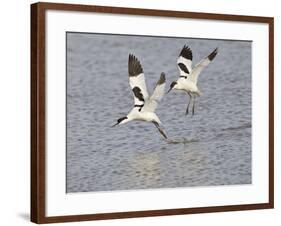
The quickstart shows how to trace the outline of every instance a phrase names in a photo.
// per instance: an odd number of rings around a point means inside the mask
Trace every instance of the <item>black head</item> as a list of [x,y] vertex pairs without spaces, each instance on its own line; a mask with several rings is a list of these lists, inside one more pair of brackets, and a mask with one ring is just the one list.
[[113,125],[112,127],[113,127],[119,124],[124,120],[129,119],[126,117],[122,117],[118,119],[116,124]]
[[167,93],[169,93],[174,87],[177,83],[178,82],[174,81],[170,84],[170,87]]

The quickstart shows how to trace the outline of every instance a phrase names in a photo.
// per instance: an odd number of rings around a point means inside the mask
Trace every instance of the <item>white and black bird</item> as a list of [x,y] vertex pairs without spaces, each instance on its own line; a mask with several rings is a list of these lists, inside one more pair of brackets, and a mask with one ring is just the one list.
[[216,56],[218,52],[218,48],[217,48],[211,53],[206,57],[202,59],[199,63],[192,68],[192,63],[193,55],[191,49],[186,45],[185,44],[179,55],[179,57],[177,61],[178,68],[180,73],[180,75],[177,81],[173,81],[170,85],[170,87],[167,93],[174,89],[177,90],[182,90],[186,92],[189,96],[189,100],[186,111],[186,116],[189,112],[189,110],[190,102],[193,101],[192,113],[194,116],[195,101],[195,97],[197,96],[201,96],[201,92],[198,87],[197,84],[198,77],[201,72]]
[[137,120],[151,122],[155,125],[163,137],[167,140],[167,137],[164,131],[161,127],[161,122],[155,112],[158,103],[162,98],[164,94],[165,90],[165,85],[166,81],[165,74],[162,72],[154,90],[150,97],[147,91],[144,73],[140,61],[133,55],[131,54],[129,55],[128,64],[129,81],[134,97],[134,106],[132,110],[125,117],[119,118],[114,126],[126,123],[133,120]]

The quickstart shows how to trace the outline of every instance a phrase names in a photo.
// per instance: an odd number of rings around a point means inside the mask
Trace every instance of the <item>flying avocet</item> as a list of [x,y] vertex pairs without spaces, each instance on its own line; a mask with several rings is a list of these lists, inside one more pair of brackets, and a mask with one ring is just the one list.
[[197,96],[201,96],[201,92],[197,86],[197,83],[198,77],[202,70],[214,59],[218,52],[218,48],[217,48],[211,53],[206,57],[202,59],[199,63],[192,68],[192,61],[193,57],[191,49],[186,45],[185,44],[179,55],[177,62],[178,67],[180,74],[178,81],[174,81],[170,84],[170,88],[167,93],[174,89],[177,90],[182,90],[186,92],[189,96],[189,100],[186,111],[186,116],[189,112],[189,106],[192,99],[193,101],[192,113],[194,116],[195,101],[195,97]]
[[161,122],[155,112],[158,103],[162,98],[164,94],[165,85],[166,81],[165,74],[162,72],[154,90],[151,96],[148,94],[146,86],[144,73],[140,62],[134,55],[130,54],[129,57],[128,62],[129,82],[134,95],[134,105],[133,109],[129,112],[127,116],[118,119],[116,124],[112,126],[126,123],[133,120],[139,120],[143,121],[152,122],[157,128],[163,137],[167,140],[167,137],[164,131],[161,127]]

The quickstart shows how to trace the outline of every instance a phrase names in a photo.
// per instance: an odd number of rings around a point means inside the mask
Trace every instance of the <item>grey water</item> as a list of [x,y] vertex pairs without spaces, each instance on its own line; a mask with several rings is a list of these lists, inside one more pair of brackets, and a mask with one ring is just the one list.
[[[202,186],[209,186],[251,184],[251,69],[251,41],[241,41],[179,38],[78,33],[68,32],[66,36],[67,42],[67,115],[66,191],[70,193],[75,192],[105,191]],[[133,105],[133,95],[128,82],[128,56],[131,52],[140,60],[145,74],[148,91],[151,93],[162,71],[166,73],[167,83],[167,90],[170,83],[178,78],[179,74],[176,63],[178,55],[184,44],[188,44],[193,52],[193,66],[217,47],[220,51],[213,61],[199,76],[198,85],[203,94],[196,99],[195,115],[185,115],[185,111],[188,101],[187,95],[179,91],[173,91],[163,97],[156,111],[163,124],[170,141],[165,141],[152,123],[135,121],[112,128],[118,118],[125,116],[131,109]]]

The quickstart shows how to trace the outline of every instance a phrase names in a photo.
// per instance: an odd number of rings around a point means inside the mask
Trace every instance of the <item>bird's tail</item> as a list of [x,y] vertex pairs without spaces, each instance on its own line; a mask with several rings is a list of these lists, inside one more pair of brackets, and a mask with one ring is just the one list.
[[203,93],[198,89],[196,93],[199,97],[203,95]]

